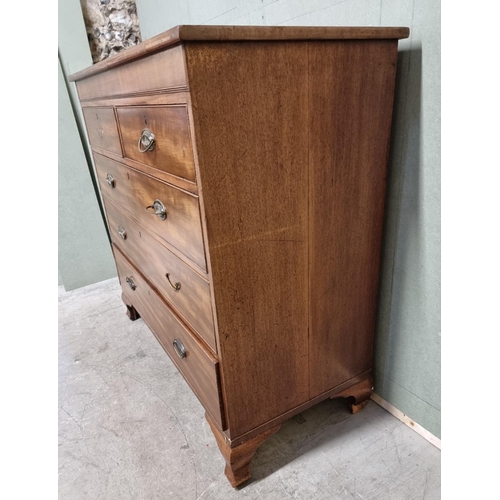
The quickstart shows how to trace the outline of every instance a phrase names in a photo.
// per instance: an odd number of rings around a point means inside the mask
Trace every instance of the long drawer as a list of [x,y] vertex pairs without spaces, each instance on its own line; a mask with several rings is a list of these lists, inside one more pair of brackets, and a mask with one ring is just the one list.
[[123,292],[129,299],[181,373],[209,414],[224,428],[219,370],[219,363],[216,358],[208,353],[204,349],[175,317],[157,293],[151,289],[143,277],[125,258],[118,248],[114,245],[113,249],[119,277]]
[[102,194],[110,198],[134,216],[139,221],[198,265],[201,269],[206,270],[206,265],[198,197],[187,193],[174,187],[137,171],[99,154],[94,154],[98,178]]
[[215,352],[216,348],[209,283],[184,263],[165,247],[148,231],[108,198],[104,198],[111,239],[136,265],[141,272],[147,277],[164,297],[200,335]]
[[146,94],[155,91],[167,91],[187,89],[187,78],[183,53],[183,47],[179,46],[143,57],[124,65],[120,65],[107,71],[80,80],[77,87],[80,100],[85,100],[108,96]]

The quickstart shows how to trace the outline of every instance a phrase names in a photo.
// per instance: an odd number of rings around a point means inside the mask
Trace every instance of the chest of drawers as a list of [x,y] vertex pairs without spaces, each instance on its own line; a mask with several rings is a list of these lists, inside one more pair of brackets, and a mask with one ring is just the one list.
[[362,407],[372,391],[372,358],[385,192],[385,182],[394,92],[398,39],[408,37],[408,28],[341,28],[180,26],[71,76],[76,81],[93,155],[124,299],[130,319],[142,317],[199,399],[226,463],[226,474],[233,487],[250,478],[250,461],[258,446],[288,418],[329,397],[350,397],[354,412]]

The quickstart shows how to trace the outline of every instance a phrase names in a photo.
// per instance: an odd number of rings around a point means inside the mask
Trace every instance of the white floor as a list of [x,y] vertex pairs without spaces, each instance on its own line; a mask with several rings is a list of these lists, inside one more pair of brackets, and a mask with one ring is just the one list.
[[440,498],[440,451],[372,401],[359,414],[350,415],[346,400],[327,400],[283,424],[280,430],[259,448],[252,462],[252,479],[239,489],[232,489],[223,473],[224,463],[204,417],[203,408],[141,319],[132,323],[126,316],[117,278],[71,292],[59,290],[59,499],[222,499],[303,499],[428,500]]

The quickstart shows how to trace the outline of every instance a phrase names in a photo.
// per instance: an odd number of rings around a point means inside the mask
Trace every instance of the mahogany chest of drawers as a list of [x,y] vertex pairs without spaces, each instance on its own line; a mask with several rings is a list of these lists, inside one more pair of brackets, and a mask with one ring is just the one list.
[[398,39],[408,37],[408,28],[343,28],[180,26],[71,76],[77,86],[92,150],[124,300],[130,319],[142,317],[199,399],[226,462],[226,474],[233,487],[250,478],[250,461],[258,446],[288,418],[328,397],[351,397],[354,410],[360,409],[372,391],[372,358],[388,153],[395,82]]

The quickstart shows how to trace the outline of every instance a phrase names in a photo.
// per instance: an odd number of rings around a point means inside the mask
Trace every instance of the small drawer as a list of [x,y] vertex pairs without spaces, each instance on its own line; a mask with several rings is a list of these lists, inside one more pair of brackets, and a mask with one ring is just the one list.
[[122,156],[122,154],[117,126],[114,111],[112,107],[87,107],[82,109],[91,146]]
[[209,283],[165,247],[150,233],[135,221],[108,198],[104,198],[108,222],[111,238],[114,244],[127,255],[130,259],[195,331],[200,335],[216,353],[216,346]]
[[128,158],[192,182],[196,182],[193,154],[189,130],[187,109],[186,105],[173,105],[169,106],[148,107],[134,106],[117,108],[118,119],[123,141],[124,156]]
[[170,357],[203,405],[213,418],[224,428],[219,371],[219,362],[202,347],[176,318],[163,301],[149,286],[142,276],[125,258],[114,246],[114,253],[119,277],[123,292],[126,297],[138,312]]
[[188,193],[119,163],[101,155],[94,154],[98,178],[102,194],[110,198],[131,214],[140,222],[170,244],[205,271],[206,265],[198,197]]

